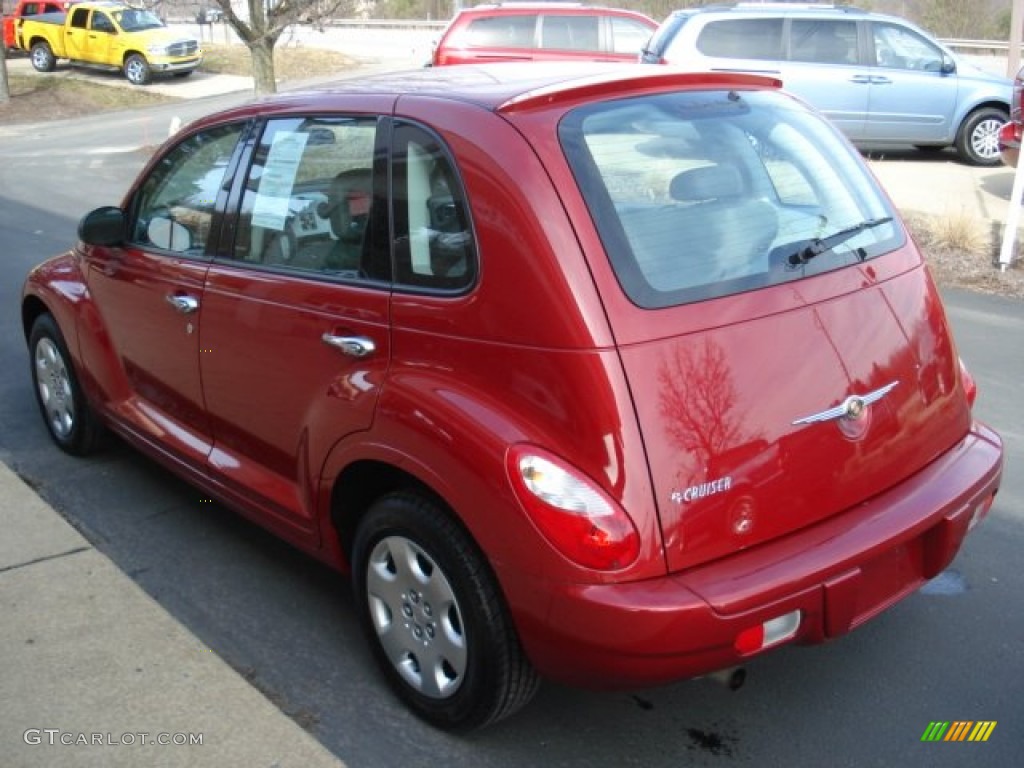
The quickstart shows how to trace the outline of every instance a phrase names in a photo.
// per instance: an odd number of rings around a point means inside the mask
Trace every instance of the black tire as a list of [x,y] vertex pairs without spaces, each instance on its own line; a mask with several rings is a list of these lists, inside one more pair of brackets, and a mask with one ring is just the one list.
[[[467,731],[487,725],[515,713],[534,696],[540,681],[524,654],[493,574],[470,536],[446,511],[432,501],[414,493],[393,493],[376,500],[359,526],[352,549],[353,583],[360,620],[383,672],[400,698],[422,719],[441,729]],[[434,674],[426,675],[427,660]]]
[[1000,129],[1008,120],[1007,112],[997,108],[987,107],[978,109],[968,115],[961,126],[956,139],[956,148],[961,158],[972,165],[985,166],[995,166],[1001,164],[1001,155],[999,150],[998,135]]
[[30,56],[32,65],[38,72],[52,72],[56,66],[56,59],[48,43],[44,42],[38,42],[33,44],[30,51]]
[[43,313],[33,323],[29,339],[31,371],[37,403],[51,438],[64,451],[73,455],[84,456],[96,451],[103,442],[104,430],[88,403],[80,386],[64,339],[53,317]]
[[134,53],[125,58],[123,69],[125,76],[132,84],[141,86],[150,83],[152,79],[152,74],[150,66],[144,57],[138,53]]

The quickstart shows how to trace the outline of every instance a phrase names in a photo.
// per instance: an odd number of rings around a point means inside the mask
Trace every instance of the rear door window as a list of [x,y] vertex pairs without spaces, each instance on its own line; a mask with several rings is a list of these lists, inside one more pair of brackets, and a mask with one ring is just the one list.
[[623,290],[638,306],[652,308],[689,303],[791,281],[869,260],[903,243],[891,209],[855,154],[826,121],[784,94],[772,91],[708,91],[675,93],[606,102],[573,110],[560,125],[561,141]]
[[857,34],[857,22],[822,19],[795,19],[791,21],[790,36],[791,46],[790,59],[794,61],[824,64],[856,64],[858,59]]
[[542,14],[540,18],[540,48],[548,49],[594,51],[599,50],[599,20],[597,16],[549,14]]
[[233,252],[234,259],[255,266],[304,274],[355,280],[368,279],[374,271],[369,265],[385,262],[377,252],[387,246],[368,237],[368,223],[373,206],[374,156],[377,122],[375,118],[311,117],[270,120],[255,150],[241,200],[241,208]]

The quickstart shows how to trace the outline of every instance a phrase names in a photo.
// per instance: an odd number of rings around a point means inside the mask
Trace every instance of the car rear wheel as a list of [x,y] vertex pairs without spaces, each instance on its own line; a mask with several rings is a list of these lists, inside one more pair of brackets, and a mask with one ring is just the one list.
[[54,70],[56,65],[56,59],[48,43],[44,42],[38,42],[31,47],[30,56],[32,65],[37,71],[44,72],[50,72]]
[[999,147],[999,131],[1008,119],[1007,113],[997,108],[988,107],[975,110],[964,120],[956,140],[956,148],[961,157],[971,164],[983,166],[997,165],[1001,163]]
[[124,73],[127,79],[134,85],[146,85],[151,81],[152,77],[151,69],[144,57],[138,54],[132,54],[124,61]]
[[74,455],[86,455],[95,451],[102,442],[103,428],[92,411],[81,389],[62,335],[53,317],[44,313],[34,321],[30,334],[31,370],[38,406],[51,437],[62,450]]
[[403,701],[420,717],[439,728],[458,730],[476,729],[512,714],[532,699],[540,681],[523,653],[494,576],[469,535],[441,506],[415,493],[393,493],[375,502],[361,523],[355,537],[352,557],[355,594],[361,621],[387,679]]

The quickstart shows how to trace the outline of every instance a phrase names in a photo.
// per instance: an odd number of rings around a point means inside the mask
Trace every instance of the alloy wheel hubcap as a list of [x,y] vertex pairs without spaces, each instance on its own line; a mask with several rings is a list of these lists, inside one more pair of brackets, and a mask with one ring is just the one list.
[[75,425],[75,415],[73,398],[68,370],[61,354],[55,343],[50,339],[44,338],[36,345],[35,363],[37,383],[40,401],[46,414],[47,421],[55,434],[62,439],[69,436]]
[[998,134],[1003,124],[999,121],[995,120],[986,120],[979,124],[974,133],[972,144],[975,151],[980,157],[987,160],[998,156],[999,150]]
[[400,536],[391,536],[383,539],[374,546],[367,565],[366,591],[371,620],[386,655],[403,680],[422,695],[436,699],[444,699],[454,694],[462,684],[466,673],[468,654],[462,613],[451,585],[435,561],[413,541]]

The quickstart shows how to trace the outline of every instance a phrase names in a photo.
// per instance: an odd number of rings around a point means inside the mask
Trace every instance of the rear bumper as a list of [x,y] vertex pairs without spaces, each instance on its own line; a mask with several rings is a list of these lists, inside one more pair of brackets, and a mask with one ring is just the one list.
[[739,633],[798,610],[801,624],[789,642],[817,643],[845,634],[892,605],[941,572],[955,557],[975,515],[997,492],[1002,474],[1002,448],[998,435],[980,424],[958,445],[909,480],[853,510],[795,534],[682,573],[650,581],[609,585],[544,585],[548,604],[544,616],[519,617],[523,643],[541,674],[566,683],[594,687],[627,687],[667,682],[741,664],[756,653],[742,653],[733,647]]

